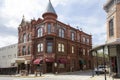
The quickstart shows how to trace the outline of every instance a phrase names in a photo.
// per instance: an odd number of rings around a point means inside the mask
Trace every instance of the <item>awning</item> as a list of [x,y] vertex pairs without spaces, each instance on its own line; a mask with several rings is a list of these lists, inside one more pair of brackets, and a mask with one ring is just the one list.
[[15,59],[11,60],[11,61],[13,64],[15,60],[16,63],[24,63],[25,62],[25,58],[14,58]]
[[46,58],[45,61],[48,62],[54,62],[54,59],[52,58]]
[[62,58],[57,61],[60,63],[66,64],[67,63],[67,59]]
[[44,60],[40,59],[35,59],[33,63],[35,64],[39,64]]
[[90,50],[92,51],[101,49],[106,46],[115,46],[120,45],[120,41],[114,41],[116,42],[112,42],[100,45],[93,48]]

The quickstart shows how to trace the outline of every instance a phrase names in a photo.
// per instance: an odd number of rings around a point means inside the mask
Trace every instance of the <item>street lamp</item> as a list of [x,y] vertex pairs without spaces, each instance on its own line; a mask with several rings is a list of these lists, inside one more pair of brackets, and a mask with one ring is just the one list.
[[26,69],[25,73],[27,76],[27,68],[28,70],[27,65],[27,61],[25,60]]
[[56,62],[54,63],[55,69],[55,74],[57,74],[57,63]]
[[[96,53],[93,51],[90,52],[92,55],[93,62],[94,60],[94,56],[96,56]],[[92,67],[93,65],[92,70],[92,77],[94,77],[94,61],[92,65],[91,63]]]
[[40,76],[42,76],[42,70],[41,72],[42,68],[42,63],[38,64],[40,65]]

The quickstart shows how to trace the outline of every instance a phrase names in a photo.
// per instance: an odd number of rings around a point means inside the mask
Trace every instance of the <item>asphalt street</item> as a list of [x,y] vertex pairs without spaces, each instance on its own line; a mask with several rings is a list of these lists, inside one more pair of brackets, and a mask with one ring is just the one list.
[[13,77],[2,75],[4,76],[0,76],[0,80],[89,80],[92,75],[92,72],[90,71],[77,71],[77,72],[63,73],[55,75],[53,74],[45,74],[41,76],[43,77],[38,77],[40,76],[36,77],[33,75],[30,76],[30,75],[26,77],[22,76],[23,77],[19,76],[20,77],[16,76],[11,76]]

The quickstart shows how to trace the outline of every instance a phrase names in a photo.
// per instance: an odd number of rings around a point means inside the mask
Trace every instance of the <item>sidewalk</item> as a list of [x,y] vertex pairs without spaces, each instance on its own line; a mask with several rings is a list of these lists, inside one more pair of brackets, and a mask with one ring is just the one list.
[[[105,76],[103,75],[98,75],[100,76],[95,76],[90,78],[89,80],[105,80]],[[112,78],[111,76],[107,76],[106,79],[107,80],[120,80],[120,79]]]

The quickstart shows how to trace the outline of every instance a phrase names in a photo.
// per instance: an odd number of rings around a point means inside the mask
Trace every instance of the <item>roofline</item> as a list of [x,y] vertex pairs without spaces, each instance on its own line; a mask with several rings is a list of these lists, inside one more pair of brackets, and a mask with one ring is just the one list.
[[104,5],[104,7],[107,7],[108,6],[111,1],[112,3],[112,0],[107,1]]

